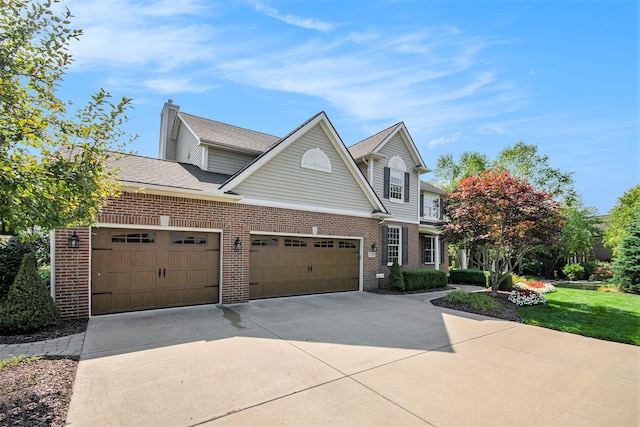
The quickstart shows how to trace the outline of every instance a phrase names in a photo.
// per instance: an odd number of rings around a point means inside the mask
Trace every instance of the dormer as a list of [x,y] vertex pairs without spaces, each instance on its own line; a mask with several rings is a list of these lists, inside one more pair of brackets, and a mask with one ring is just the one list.
[[443,208],[443,200],[447,193],[443,190],[433,185],[423,181],[420,181],[420,222],[423,224],[437,224],[446,221]]

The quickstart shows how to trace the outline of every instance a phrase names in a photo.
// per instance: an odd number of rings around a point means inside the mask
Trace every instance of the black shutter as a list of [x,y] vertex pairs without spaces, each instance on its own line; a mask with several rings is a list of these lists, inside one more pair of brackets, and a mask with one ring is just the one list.
[[425,255],[426,241],[427,237],[423,235],[420,240],[420,247],[421,259],[421,263],[424,264],[426,263],[426,253]]
[[410,174],[406,172],[405,171],[404,181],[405,185],[405,189],[404,200],[405,202],[409,202],[410,200]]
[[424,215],[424,194],[421,194],[420,197],[420,217],[423,217]]
[[381,261],[382,265],[387,265],[388,261],[388,226],[383,224],[382,229],[382,246]]
[[388,167],[384,167],[384,181],[383,198],[388,199],[389,199],[390,195],[390,168]]
[[402,227],[402,265],[407,265],[408,263],[408,227]]

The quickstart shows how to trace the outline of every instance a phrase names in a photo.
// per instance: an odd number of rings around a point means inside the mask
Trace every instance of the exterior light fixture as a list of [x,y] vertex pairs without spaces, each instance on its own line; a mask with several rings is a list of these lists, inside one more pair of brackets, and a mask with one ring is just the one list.
[[77,249],[78,249],[80,245],[80,239],[77,235],[75,231],[74,231],[72,235],[68,239],[68,248]]
[[377,246],[374,242],[371,246],[371,251],[373,252],[377,252]]
[[239,251],[243,250],[242,249],[242,243],[239,237],[237,237],[234,243],[234,250]]

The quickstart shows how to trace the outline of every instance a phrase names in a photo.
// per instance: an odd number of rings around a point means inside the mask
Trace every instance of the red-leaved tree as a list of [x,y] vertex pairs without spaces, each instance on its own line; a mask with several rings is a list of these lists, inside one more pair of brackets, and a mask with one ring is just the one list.
[[444,226],[445,237],[451,242],[463,243],[478,254],[482,269],[490,272],[490,281],[493,295],[496,295],[500,285],[513,271],[522,257],[530,251],[540,246],[555,244],[559,238],[563,223],[558,203],[554,201],[548,193],[538,192],[525,180],[512,177],[505,169],[497,168],[485,172],[479,176],[473,176],[463,179],[454,192],[449,193],[446,207],[449,223]]

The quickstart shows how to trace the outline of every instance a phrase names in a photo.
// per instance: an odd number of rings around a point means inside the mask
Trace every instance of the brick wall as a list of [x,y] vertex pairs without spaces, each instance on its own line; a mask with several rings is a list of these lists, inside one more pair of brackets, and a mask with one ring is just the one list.
[[[247,302],[249,293],[250,232],[269,232],[311,235],[313,227],[317,227],[317,234],[362,237],[363,253],[363,288],[368,289],[378,287],[376,274],[386,268],[380,265],[379,254],[374,258],[368,258],[368,249],[374,243],[381,248],[381,229],[377,219],[364,218],[231,203],[136,193],[123,193],[120,198],[111,201],[103,210],[98,219],[98,223],[155,226],[160,227],[160,216],[170,216],[169,227],[203,228],[223,230],[222,246],[223,250],[222,275],[222,304]],[[55,262],[55,296],[64,318],[88,317],[90,298],[89,294],[90,264],[90,232],[88,227],[56,231]],[[419,244],[417,226],[409,231],[415,242],[411,243],[412,265],[419,262]],[[67,249],[67,238],[75,230],[81,240],[81,247],[77,249]],[[239,237],[244,245],[242,251],[234,251],[234,241]]]

